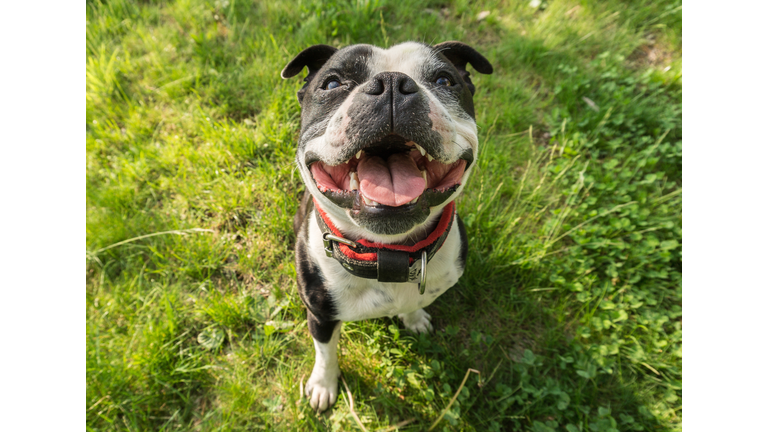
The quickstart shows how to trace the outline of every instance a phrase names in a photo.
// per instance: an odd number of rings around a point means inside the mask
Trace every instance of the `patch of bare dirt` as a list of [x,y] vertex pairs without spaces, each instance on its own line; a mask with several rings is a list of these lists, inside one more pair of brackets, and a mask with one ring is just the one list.
[[665,47],[658,41],[654,35],[650,35],[646,36],[646,43],[638,47],[628,58],[629,62],[639,68],[646,68],[651,67],[660,68],[664,68],[671,65],[675,58],[674,51]]

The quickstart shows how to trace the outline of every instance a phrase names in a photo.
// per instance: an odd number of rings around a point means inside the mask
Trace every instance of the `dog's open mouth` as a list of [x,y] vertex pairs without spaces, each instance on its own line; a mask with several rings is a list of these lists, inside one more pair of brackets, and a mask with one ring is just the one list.
[[417,203],[422,196],[429,194],[445,195],[446,192],[453,192],[460,183],[469,161],[464,157],[450,164],[441,163],[415,142],[406,140],[396,135],[389,135],[379,142],[370,145],[359,151],[346,162],[332,166],[320,161],[310,162],[309,167],[319,190],[327,196],[353,198],[358,193],[362,203],[369,207],[399,207]]

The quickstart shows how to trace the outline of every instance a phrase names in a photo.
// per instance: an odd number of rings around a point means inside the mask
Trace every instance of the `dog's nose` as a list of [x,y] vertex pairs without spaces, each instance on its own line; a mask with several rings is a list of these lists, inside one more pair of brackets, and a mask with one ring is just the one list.
[[412,78],[407,75],[398,73],[397,77],[393,77],[393,81],[396,83],[396,87],[402,95],[407,95],[416,93],[420,90],[417,84]]
[[367,94],[377,96],[394,90],[401,95],[411,95],[419,92],[419,88],[416,82],[406,74],[398,72],[381,72],[372,78],[365,86],[362,91]]
[[367,130],[411,136],[414,130],[424,128],[426,124],[431,124],[428,119],[424,120],[429,112],[429,105],[425,93],[420,91],[418,83],[405,73],[389,71],[376,74],[365,83],[361,85],[359,93],[354,98],[354,105],[349,108],[351,117],[361,116],[361,120],[354,122]]

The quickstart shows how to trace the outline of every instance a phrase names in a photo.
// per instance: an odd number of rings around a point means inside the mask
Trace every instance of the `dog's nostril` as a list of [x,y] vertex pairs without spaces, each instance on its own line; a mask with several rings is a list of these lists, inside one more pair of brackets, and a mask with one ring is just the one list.
[[417,93],[419,90],[417,83],[411,78],[407,76],[402,76],[399,81],[398,86],[400,93],[405,95]]
[[363,89],[363,92],[370,95],[380,95],[384,93],[385,88],[384,84],[381,79],[374,78],[370,81],[366,85]]

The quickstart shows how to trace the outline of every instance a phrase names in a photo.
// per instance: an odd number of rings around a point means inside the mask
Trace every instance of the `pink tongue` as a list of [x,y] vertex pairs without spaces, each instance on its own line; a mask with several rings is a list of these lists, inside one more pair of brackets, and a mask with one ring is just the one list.
[[358,176],[360,183],[360,191],[366,197],[381,204],[389,206],[400,206],[406,204],[421,195],[425,189],[426,183],[413,159],[405,153],[390,155],[386,162],[380,157],[367,157],[361,160],[357,167]]

